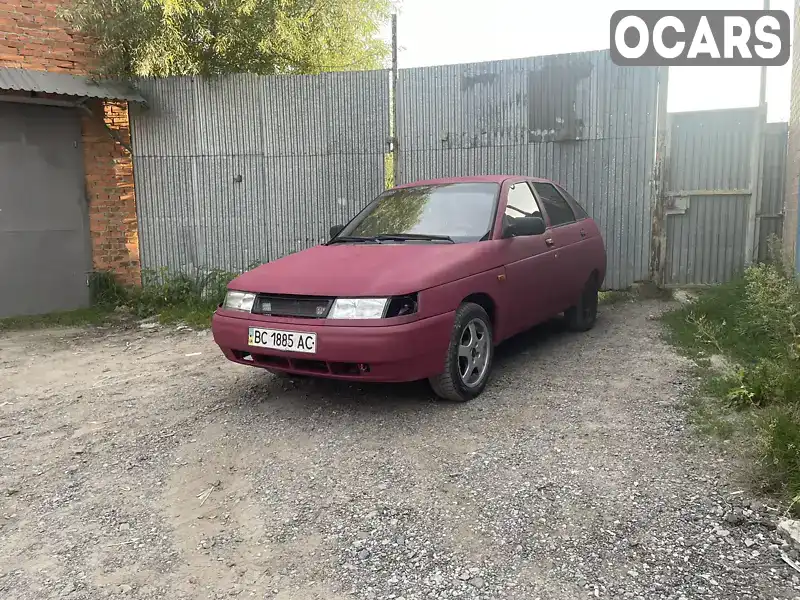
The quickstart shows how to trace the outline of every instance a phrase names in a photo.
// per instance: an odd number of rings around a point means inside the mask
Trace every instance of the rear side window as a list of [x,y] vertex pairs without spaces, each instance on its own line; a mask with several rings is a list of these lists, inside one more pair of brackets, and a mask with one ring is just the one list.
[[544,205],[545,210],[550,219],[552,227],[568,224],[576,221],[575,215],[571,207],[565,199],[552,184],[546,183],[533,183],[534,187],[539,195]]
[[560,186],[556,186],[559,192],[565,197],[572,207],[578,220],[589,218],[588,214],[582,206],[582,205],[575,200],[565,189]]

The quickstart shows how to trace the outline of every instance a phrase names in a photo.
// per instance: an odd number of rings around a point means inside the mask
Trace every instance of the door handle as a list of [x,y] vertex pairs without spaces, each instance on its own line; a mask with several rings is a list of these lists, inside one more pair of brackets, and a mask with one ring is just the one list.
[[546,237],[545,242],[548,247],[550,247],[554,246],[554,240],[551,238],[547,238]]
[[580,232],[581,237],[584,238],[586,237],[586,233],[584,229],[581,229]]

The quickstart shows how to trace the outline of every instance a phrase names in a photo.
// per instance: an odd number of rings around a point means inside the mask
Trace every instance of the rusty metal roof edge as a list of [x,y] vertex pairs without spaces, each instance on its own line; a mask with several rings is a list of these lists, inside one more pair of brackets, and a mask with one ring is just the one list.
[[62,73],[57,73],[17,68],[0,67],[0,91],[20,91],[44,93],[113,100],[123,100],[147,105],[146,100],[130,85],[119,81],[107,80],[95,81],[88,77]]

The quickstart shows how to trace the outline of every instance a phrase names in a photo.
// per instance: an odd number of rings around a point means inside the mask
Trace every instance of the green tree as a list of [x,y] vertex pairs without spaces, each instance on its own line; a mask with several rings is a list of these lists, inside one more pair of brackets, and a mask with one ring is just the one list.
[[392,0],[74,0],[61,14],[76,31],[91,39],[100,58],[99,74],[124,78],[150,76],[214,75],[239,72],[263,74],[294,73],[316,73],[326,71],[380,68],[389,51],[387,43],[379,37],[380,29],[391,13]]

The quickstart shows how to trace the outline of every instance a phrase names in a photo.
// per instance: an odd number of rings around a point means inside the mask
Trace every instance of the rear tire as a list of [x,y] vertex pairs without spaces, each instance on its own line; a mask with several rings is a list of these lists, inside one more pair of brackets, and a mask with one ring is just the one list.
[[578,332],[584,332],[590,330],[595,324],[597,318],[598,298],[599,292],[596,275],[592,275],[586,283],[578,303],[574,306],[565,311],[565,317],[570,330]]
[[447,353],[444,372],[428,379],[435,394],[442,399],[459,402],[465,402],[479,395],[484,389],[488,381],[491,370],[494,352],[492,324],[485,310],[479,305],[472,303],[463,303],[456,312],[454,325]]

